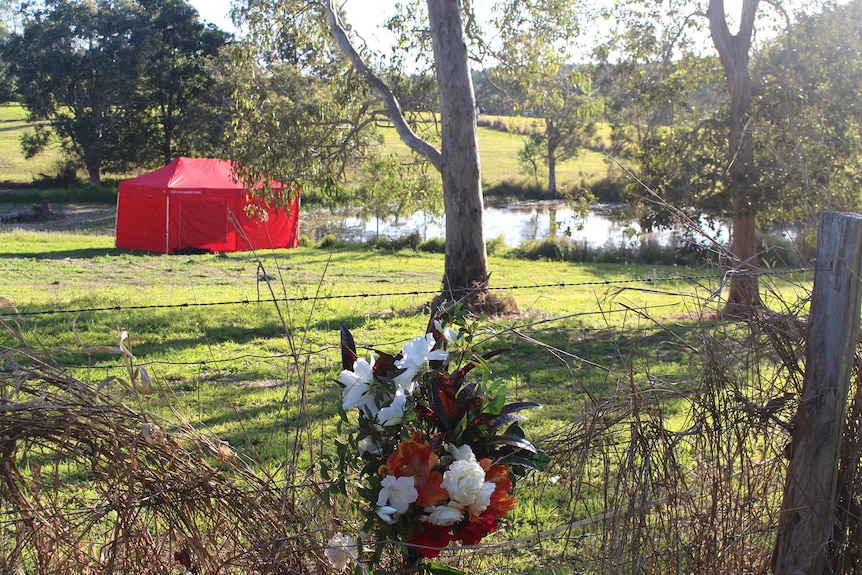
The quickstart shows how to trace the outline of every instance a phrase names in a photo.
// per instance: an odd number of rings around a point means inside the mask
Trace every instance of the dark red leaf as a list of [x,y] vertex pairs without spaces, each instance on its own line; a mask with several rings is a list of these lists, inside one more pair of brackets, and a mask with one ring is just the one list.
[[351,333],[346,327],[342,326],[341,329],[341,345],[342,365],[342,369],[352,371],[355,362],[357,358],[355,343]]
[[444,373],[436,372],[433,377],[431,387],[434,410],[446,430],[450,429],[457,422],[458,408],[456,397],[456,391],[451,381]]
[[414,406],[414,410],[419,416],[424,418],[430,423],[435,426],[439,428],[441,424],[440,418],[430,409],[424,406],[418,404]]
[[376,350],[373,350],[376,355],[375,362],[373,368],[373,374],[378,377],[386,377],[396,370],[395,363],[399,356],[397,357],[387,353]]

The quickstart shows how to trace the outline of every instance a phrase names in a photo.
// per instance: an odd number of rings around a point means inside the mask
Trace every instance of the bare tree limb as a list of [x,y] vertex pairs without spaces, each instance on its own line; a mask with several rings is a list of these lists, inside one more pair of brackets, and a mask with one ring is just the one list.
[[370,69],[350,41],[346,30],[337,13],[334,0],[325,0],[324,5],[332,34],[341,49],[351,62],[357,71],[380,96],[384,103],[387,115],[392,122],[398,134],[407,146],[427,159],[438,171],[442,168],[442,155],[440,151],[429,143],[418,136],[407,123],[397,99],[387,84]]

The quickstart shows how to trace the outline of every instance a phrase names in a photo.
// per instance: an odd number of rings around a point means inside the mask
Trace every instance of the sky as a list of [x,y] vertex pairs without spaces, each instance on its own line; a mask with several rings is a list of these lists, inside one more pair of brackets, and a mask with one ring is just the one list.
[[[347,15],[346,21],[368,42],[370,48],[383,51],[393,38],[384,30],[380,30],[381,25],[387,16],[391,16],[394,11],[396,0],[344,0],[343,8]],[[204,21],[214,24],[226,31],[235,31],[229,17],[229,13],[231,0],[188,0],[196,8]],[[732,20],[740,11],[742,0],[725,0],[725,8]],[[492,5],[494,0],[474,0],[474,5],[480,9]]]
[[[373,30],[377,29],[387,15],[391,15],[396,0],[345,0],[344,9],[348,17],[348,22],[368,40],[370,45],[372,42]],[[196,8],[204,21],[211,23],[226,31],[235,31],[229,17],[231,0],[190,0],[190,4]],[[383,42],[383,39],[378,39],[377,42]],[[369,9],[369,4],[375,8]]]

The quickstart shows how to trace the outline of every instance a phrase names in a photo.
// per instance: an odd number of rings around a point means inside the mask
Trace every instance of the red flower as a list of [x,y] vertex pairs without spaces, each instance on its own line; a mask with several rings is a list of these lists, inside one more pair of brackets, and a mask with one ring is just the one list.
[[461,541],[464,545],[475,545],[479,543],[484,536],[497,530],[497,520],[492,512],[486,510],[475,520],[471,519],[465,526],[455,531],[453,539]]
[[441,503],[449,498],[449,494],[447,490],[442,487],[443,475],[437,471],[432,471],[425,477],[414,477],[414,483],[418,493],[418,497],[415,503],[420,507],[432,507]]
[[425,557],[430,558],[437,557],[442,549],[447,547],[452,538],[448,526],[439,526],[428,523],[424,523],[421,527],[421,531],[416,531],[407,543],[414,545],[417,551]]

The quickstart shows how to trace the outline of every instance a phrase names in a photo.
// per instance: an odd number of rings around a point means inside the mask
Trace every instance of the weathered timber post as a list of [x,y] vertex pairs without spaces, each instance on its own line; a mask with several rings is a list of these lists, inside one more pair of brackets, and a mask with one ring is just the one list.
[[792,457],[788,469],[774,555],[774,572],[778,575],[821,575],[824,571],[835,515],[837,468],[846,409],[850,376],[860,331],[860,303],[862,299],[862,215],[824,211],[819,218],[815,275],[809,317],[804,385],[799,405],[792,447]]

